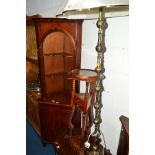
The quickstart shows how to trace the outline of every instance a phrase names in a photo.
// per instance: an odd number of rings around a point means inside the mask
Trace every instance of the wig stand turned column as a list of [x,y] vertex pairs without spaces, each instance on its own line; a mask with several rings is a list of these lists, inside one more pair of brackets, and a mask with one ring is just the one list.
[[99,11],[99,17],[97,22],[98,32],[98,42],[96,48],[97,54],[98,52],[97,59],[97,64],[95,69],[97,73],[97,80],[95,86],[95,101],[94,106],[95,110],[94,127],[95,127],[94,131],[90,136],[89,141],[90,145],[89,149],[86,150],[85,154],[88,155],[104,155],[104,147],[100,144],[101,142],[101,134],[100,125],[102,121],[101,116],[101,109],[103,105],[102,104],[102,93],[104,89],[102,82],[105,77],[104,74],[105,70],[104,65],[104,53],[106,50],[104,42],[105,31],[106,27],[106,21],[104,17],[103,8],[100,8]]

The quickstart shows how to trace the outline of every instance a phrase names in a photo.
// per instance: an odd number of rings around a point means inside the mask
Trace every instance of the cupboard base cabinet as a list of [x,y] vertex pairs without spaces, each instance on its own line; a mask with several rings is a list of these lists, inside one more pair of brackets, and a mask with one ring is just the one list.
[[[40,103],[39,101],[39,111],[40,115],[41,129],[43,143],[56,143],[56,141],[55,141],[59,133],[58,131],[62,128],[70,128],[72,127],[71,120],[74,112],[72,107],[68,105],[62,104],[52,104],[49,102],[45,102],[41,101]],[[69,105],[69,102],[68,103]]]

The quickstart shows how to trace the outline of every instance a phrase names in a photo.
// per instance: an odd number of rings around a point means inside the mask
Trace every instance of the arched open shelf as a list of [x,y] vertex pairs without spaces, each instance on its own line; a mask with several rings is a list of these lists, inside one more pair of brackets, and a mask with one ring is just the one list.
[[65,33],[61,31],[56,31],[48,34],[45,38],[43,44],[43,52],[45,71],[45,83],[47,87],[46,88],[46,95],[49,96],[54,93],[65,93],[70,92],[71,89],[71,85],[66,78],[67,73],[73,69],[73,65],[75,52],[75,47],[74,42],[73,42],[71,37],[70,37]]

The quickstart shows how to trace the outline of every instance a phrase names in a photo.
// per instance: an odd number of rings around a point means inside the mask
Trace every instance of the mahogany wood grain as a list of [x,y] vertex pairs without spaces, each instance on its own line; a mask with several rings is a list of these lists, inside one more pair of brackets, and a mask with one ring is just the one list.
[[40,98],[40,94],[37,92],[31,91],[27,91],[26,96],[26,117],[27,119],[30,123],[38,135],[40,137],[41,137],[40,124],[39,110],[38,105],[38,99]]
[[[65,82],[66,74],[68,72],[75,68],[80,68],[81,58],[81,42],[82,28],[82,24],[83,20],[69,20],[65,19],[47,18],[40,18],[35,20],[36,25],[37,41],[38,52],[39,66],[40,79],[41,85],[41,89],[42,99],[46,101],[47,97],[55,91],[57,92],[60,91],[65,91],[66,86],[67,86]],[[52,78],[57,78],[55,79],[51,80],[48,76],[47,78],[46,75],[52,73],[55,73],[60,72],[60,73],[64,72],[64,75],[60,74],[61,75],[56,77],[52,76]],[[51,88],[51,84],[53,84],[53,80],[54,80],[54,84],[59,86],[61,88],[59,89]],[[70,54],[70,56],[66,56],[66,53]],[[67,87],[67,91],[72,89]],[[54,53],[59,53],[59,55],[57,55]],[[55,55],[52,55],[53,52]]]
[[[81,131],[80,135],[72,136],[71,135],[70,141],[71,145],[77,150],[81,150],[81,148],[85,146],[83,146],[84,142],[88,140],[88,137],[90,133],[90,131],[89,131],[92,125],[93,120],[92,115],[93,111],[92,110],[94,102],[94,84],[97,78],[97,74],[95,71],[86,69],[73,69],[68,75],[68,79],[72,79],[73,83],[72,88],[72,102],[75,107],[79,108],[82,112],[82,122]],[[83,93],[76,93],[75,90],[75,81],[82,81],[80,80],[85,81],[85,92]],[[87,117],[88,121],[87,123],[86,119]],[[75,130],[74,128],[73,130]]]
[[122,127],[121,129],[119,142],[118,146],[117,155],[128,155],[129,151],[129,118],[125,116],[122,115],[121,117],[120,115],[120,119]]
[[[54,143],[55,139],[59,134],[58,130],[63,127],[71,128],[74,124],[78,127],[80,122],[76,123],[76,116],[79,120],[81,117],[81,113],[77,113],[74,119],[73,125],[72,123],[74,108],[72,105],[71,98],[72,82],[66,79],[67,73],[71,71],[72,69],[76,68],[80,68],[81,60],[81,50],[82,24],[83,20],[72,20],[52,18],[36,18],[35,21],[37,39],[38,57],[39,70],[41,89],[41,98],[39,102],[39,109],[40,121],[42,140],[45,143]],[[76,90],[79,91],[79,86],[80,85],[76,84]]]

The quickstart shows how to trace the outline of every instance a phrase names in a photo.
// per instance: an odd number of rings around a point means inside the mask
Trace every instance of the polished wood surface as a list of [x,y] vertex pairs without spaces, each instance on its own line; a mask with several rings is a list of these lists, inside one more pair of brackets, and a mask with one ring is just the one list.
[[125,116],[121,116],[120,119],[122,126],[124,130],[127,134],[129,137],[129,118]]
[[[96,79],[96,74],[93,70],[83,69],[79,70],[81,62],[81,46],[82,24],[82,20],[72,20],[49,18],[40,18],[36,19],[32,18],[35,22],[38,57],[36,57],[32,52],[30,56],[29,54],[26,59],[29,63],[33,63],[34,65],[39,66],[39,73],[41,88],[40,95],[37,99],[33,93],[33,96],[31,91],[27,92],[27,117],[30,122],[35,130],[42,139],[43,144],[50,143],[55,144],[58,150],[58,154],[69,155],[77,154],[82,155],[84,154],[84,141],[87,140],[90,133],[90,129],[93,123],[93,113],[94,87],[94,83]],[[81,80],[86,82],[86,90],[83,94],[79,90],[79,84]],[[68,79],[69,75],[73,80]],[[70,71],[70,75],[68,74]]]
[[[94,82],[96,81],[97,77],[97,75],[95,71],[86,69],[75,69],[70,72],[69,73],[67,77],[69,81],[70,80],[71,80],[73,84],[72,85],[71,104],[80,110],[82,114],[82,124],[80,128],[74,128],[70,129],[71,132],[69,136],[70,137],[69,140],[70,147],[74,150],[74,154],[78,154],[83,155],[84,153],[84,142],[88,140],[88,137],[90,133],[90,129],[93,123],[93,113],[94,95]],[[75,88],[75,84],[77,80],[78,82],[82,81],[80,80],[85,81],[86,88],[85,86],[85,91],[84,93],[76,92]],[[75,133],[75,131],[80,131],[75,134],[71,134],[74,132]],[[63,140],[58,143],[63,143],[64,138]],[[87,88],[90,87],[89,89]],[[62,149],[64,149],[63,147]]]
[[[40,93],[35,89],[31,87],[31,91],[29,88],[28,84],[32,86],[33,85],[37,83],[39,71],[38,66],[37,46],[36,39],[35,21],[32,19],[40,17],[39,15],[36,15],[32,16],[26,16],[26,117],[40,138],[41,137],[40,126],[40,122],[38,104],[38,100],[40,97]],[[35,91],[32,91],[33,90]]]
[[92,82],[96,81],[97,75],[97,74],[94,70],[86,69],[76,69],[72,70],[68,75],[68,78],[73,78],[77,80],[79,80],[91,82],[92,80]]
[[26,96],[26,113],[27,119],[30,123],[36,132],[39,136],[40,137],[41,137],[40,126],[40,120],[39,113],[38,104],[38,100],[40,97],[40,93],[38,92],[31,91],[27,91]]
[[[77,107],[82,111],[82,138],[84,137],[84,133],[86,126],[86,117],[87,111],[91,110],[90,111],[88,117],[90,123],[91,123],[90,127],[92,124],[92,110],[94,102],[94,84],[97,78],[97,73],[95,71],[86,69],[75,69],[71,71],[68,76],[69,78],[73,79],[73,88],[72,92],[73,104]],[[85,81],[85,92],[83,93],[76,93],[75,90],[75,81],[82,81],[80,80]],[[89,91],[88,88],[88,87],[91,87]]]
[[81,58],[81,46],[82,24],[82,20],[73,20],[50,18],[40,18],[35,21],[36,25],[37,38],[37,42],[39,63],[39,69],[40,75],[41,89],[42,99],[45,100],[53,93],[58,92],[71,91],[71,83],[67,81],[66,80],[66,74],[74,68],[80,68]]
[[[81,46],[82,28],[82,24],[83,20],[73,20],[50,18],[39,18],[35,19],[35,23],[37,39],[38,57],[39,73],[40,77],[41,91],[41,98],[39,101],[39,108],[40,124],[42,139],[43,143],[54,143],[55,139],[59,134],[58,130],[63,127],[72,128],[74,124],[77,128],[81,123],[81,114],[76,109],[76,116],[72,104],[71,95],[72,85],[72,81],[67,80],[66,77],[68,72],[75,68],[80,68],[81,60]],[[76,90],[79,91],[79,84],[76,84]]]
[[40,100],[39,104],[40,118],[41,125],[42,141],[45,143],[54,143],[56,138],[59,134],[58,130],[63,127],[70,128],[72,127],[71,118],[72,120],[73,112],[74,112],[72,107],[68,105],[59,103],[45,102],[41,102]]
[[33,57],[31,56],[36,57],[37,57],[37,51],[36,36],[35,22],[34,18],[38,18],[41,16],[39,15],[34,15],[32,16],[26,16],[26,56],[29,57]]
[[35,23],[34,18],[38,18],[41,16],[37,15],[32,15],[34,16],[26,16],[26,81],[33,81],[37,79],[39,71],[38,70],[38,58],[37,51],[36,34]]
[[27,83],[29,81],[35,81],[37,79],[39,71],[38,70],[38,66],[32,62],[28,60],[26,60],[26,79]]
[[129,118],[125,116],[120,116],[120,119],[122,127],[121,129],[119,142],[118,146],[117,155],[128,155],[129,151]]
[[[33,17],[27,17],[27,26],[30,26],[27,30],[27,51],[26,58],[28,65],[28,72],[27,73],[30,78],[26,81],[36,80],[36,73],[38,76],[38,71],[35,70],[35,67],[39,68],[39,78],[41,86],[41,91],[34,91],[27,90],[26,97],[27,118],[30,123],[41,139],[43,144],[50,143],[55,145],[59,155],[84,155],[85,149],[83,144],[87,140],[90,133],[90,129],[93,123],[93,115],[94,87],[94,82],[96,79],[96,73],[92,70],[76,70],[80,69],[81,59],[81,48],[82,26],[82,20],[73,20],[53,18],[38,18],[38,15]],[[79,81],[86,81],[86,90],[83,94],[79,92]],[[108,149],[106,155],[112,155]],[[70,72],[70,77],[72,77],[73,81],[68,78]],[[83,112],[82,118],[80,117]]]

